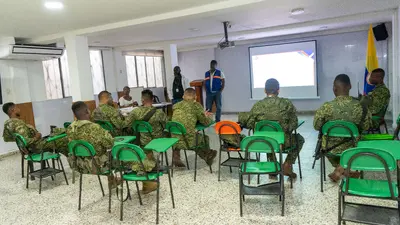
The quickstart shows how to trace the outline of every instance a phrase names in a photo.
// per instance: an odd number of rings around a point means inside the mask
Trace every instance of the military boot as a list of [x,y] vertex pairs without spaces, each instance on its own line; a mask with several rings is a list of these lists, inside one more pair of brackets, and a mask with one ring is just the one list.
[[179,167],[186,167],[184,163],[181,161],[180,154],[180,150],[173,150],[173,159],[174,165],[172,166]]
[[148,194],[156,190],[157,190],[158,186],[157,182],[153,181],[143,181],[142,193],[144,194]]

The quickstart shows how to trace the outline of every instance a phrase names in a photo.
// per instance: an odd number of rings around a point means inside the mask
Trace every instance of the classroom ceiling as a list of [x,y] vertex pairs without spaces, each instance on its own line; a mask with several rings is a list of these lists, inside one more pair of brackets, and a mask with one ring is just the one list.
[[[229,21],[233,24],[229,31],[233,40],[243,40],[297,33],[316,31],[323,29],[333,29],[387,21],[391,21],[391,14],[384,11],[399,7],[400,0],[281,0],[277,1],[267,0],[126,0],[62,0],[65,6],[63,10],[57,11],[50,11],[44,8],[43,4],[44,0],[0,0],[0,36],[12,36],[26,38],[33,43],[49,43],[61,40],[66,34],[85,35],[89,37],[89,42],[91,46],[131,47],[135,45],[147,47],[158,46],[167,43],[177,43],[179,47],[193,47],[197,45],[215,45],[222,38],[223,32],[222,21]],[[304,8],[304,14],[294,16],[289,13],[293,8]]]

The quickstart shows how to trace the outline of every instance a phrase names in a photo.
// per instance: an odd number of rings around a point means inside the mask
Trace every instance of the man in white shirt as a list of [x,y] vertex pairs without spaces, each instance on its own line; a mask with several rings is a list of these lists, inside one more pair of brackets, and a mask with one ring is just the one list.
[[123,89],[123,95],[119,100],[119,104],[120,108],[124,108],[134,106],[138,106],[138,103],[135,101],[133,99],[130,95],[130,88],[127,86],[126,85]]
[[183,100],[184,91],[189,87],[189,83],[188,79],[181,75],[181,70],[179,66],[175,66],[174,69],[174,79],[172,82],[172,103],[174,104],[179,102]]
[[216,69],[218,64],[216,60],[212,60],[210,64],[210,70],[205,73],[205,78],[204,83],[206,91],[206,107],[207,111],[211,111],[213,103],[215,102],[216,106],[216,119],[215,117],[216,123],[220,121],[221,114],[222,100],[222,92],[225,86],[225,76],[223,72],[217,69]]

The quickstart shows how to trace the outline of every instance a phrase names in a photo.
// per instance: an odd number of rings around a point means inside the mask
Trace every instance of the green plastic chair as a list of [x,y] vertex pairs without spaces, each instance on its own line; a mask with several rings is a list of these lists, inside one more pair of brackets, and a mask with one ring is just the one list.
[[[397,201],[400,204],[398,183],[400,178],[398,177],[397,182],[392,180],[390,172],[397,169],[396,161],[392,154],[382,149],[370,148],[354,148],[343,151],[340,162],[341,166],[346,169],[345,176],[339,187],[339,194],[338,201],[339,205],[338,210],[338,224],[347,221],[369,224],[393,224],[389,222],[394,218],[398,220],[400,213],[400,208],[390,208],[368,204],[357,204],[350,202],[346,202],[345,197],[350,196],[384,199]],[[376,172],[380,172],[386,174],[386,179],[374,180],[376,179],[358,179],[348,176],[350,170],[355,170]],[[365,216],[365,212],[372,213],[371,208],[379,215],[373,216]],[[383,218],[381,215],[383,209],[390,215]],[[373,218],[373,221],[368,221],[368,218]],[[353,213],[347,212],[349,208]],[[384,221],[379,221],[380,219],[384,219]],[[369,211],[365,209],[369,207]]]
[[[158,155],[158,159],[156,160],[157,166],[156,164],[157,171],[148,172],[144,171],[144,167],[143,162],[146,158],[146,154],[144,152],[139,146],[131,144],[121,144],[115,145],[112,149],[112,156],[115,161],[116,159],[117,166],[120,167],[122,163],[133,162],[137,162],[141,164],[144,172],[140,173],[132,172],[123,172],[123,170],[119,170],[122,180],[121,184],[120,195],[123,196],[123,181],[156,181],[158,186],[157,190],[156,223],[159,224],[159,196],[160,178],[163,174],[158,163],[160,160],[160,155]],[[169,177],[169,183],[173,208],[175,207],[172,186],[170,176]],[[123,202],[125,201],[121,201],[120,210],[120,220],[123,221]]]
[[[192,150],[204,148],[205,146],[197,144],[200,142],[198,140],[199,136],[197,132],[196,135],[196,142],[195,146],[190,146],[186,137],[187,132],[186,129],[181,123],[173,121],[169,121],[166,125],[166,130],[171,136],[172,134],[181,136],[186,146],[187,150]],[[197,173],[197,159],[198,157],[196,153],[195,156],[195,164],[194,177],[194,181],[196,181]],[[184,151],[186,162],[186,163],[188,170],[190,169],[187,156],[186,149]],[[172,176],[173,178],[174,171],[173,166],[172,166],[171,170]],[[172,158],[172,165],[175,165],[174,164],[174,158]],[[209,166],[211,174],[212,172],[212,167],[210,166]]]
[[[255,128],[255,132],[261,131],[280,132],[284,132],[283,129],[279,123],[280,122],[267,120],[263,120],[258,122],[257,121]],[[297,135],[297,130],[295,129],[294,131],[296,139],[294,145],[287,148],[283,149],[283,153],[285,154],[289,153],[293,151],[298,151],[300,150],[296,147],[300,144],[298,144]],[[301,167],[300,154],[298,154],[298,158],[299,174],[299,175],[302,180],[302,172]],[[293,188],[293,179],[290,179],[291,184],[291,188]],[[290,138],[290,143],[292,143],[292,141]]]
[[141,133],[150,135],[151,139],[153,139],[153,134],[152,136],[153,129],[150,123],[149,123],[145,121],[134,121],[134,123],[132,125],[132,129],[136,135],[136,145],[137,145],[141,146],[140,137]]
[[[42,184],[42,179],[50,176],[54,182],[54,175],[59,173],[63,173],[65,180],[68,186],[68,182],[62,162],[60,159],[60,154],[56,153],[49,152],[45,152],[41,149],[41,153],[30,153],[28,148],[28,144],[23,136],[19,134],[14,134],[16,141],[16,143],[23,157],[28,163],[27,169],[26,184],[26,188],[29,189],[29,177],[35,177],[39,178],[39,194],[41,194]],[[34,170],[33,163],[40,163],[40,170]],[[61,168],[57,169],[55,167],[55,161],[53,160],[57,160],[57,162]],[[53,167],[51,168],[48,160],[52,160]],[[47,168],[46,166],[47,163]]]
[[377,122],[379,123],[379,127],[377,128],[371,128],[367,130],[367,133],[370,134],[374,134],[376,133],[381,134],[381,130],[380,128],[383,124],[386,132],[386,134],[388,134],[388,130],[386,122],[384,118],[386,114],[388,106],[387,104],[378,114],[372,116],[372,120]]
[[399,140],[399,136],[400,126],[400,113],[396,121],[397,126],[395,130],[393,135],[387,134],[368,134],[362,135],[361,140],[364,141],[384,140]]
[[64,122],[64,125],[63,123],[64,128],[68,128],[71,124],[71,122]]
[[[325,156],[333,156],[340,157],[342,154],[334,154],[329,152],[337,146],[330,146],[328,141],[332,138],[343,138],[348,139],[348,141],[352,142],[353,147],[356,147],[356,141],[360,134],[358,128],[354,123],[346,121],[338,120],[333,121],[329,121],[324,124],[321,129],[321,135],[325,136],[326,140],[326,144],[327,148],[319,150],[319,156],[321,160],[320,167],[321,171],[320,180],[321,192],[323,192],[323,182],[326,181],[326,173]],[[314,163],[317,158],[315,157]]]
[[114,138],[115,134],[116,136],[114,126],[108,121],[106,121],[96,120],[95,123],[99,124],[101,127],[109,132],[110,132],[110,133]]
[[[239,170],[240,212],[240,216],[243,217],[243,207],[242,207],[245,195],[278,195],[282,203],[281,208],[281,215],[284,216],[284,204],[285,200],[284,183],[284,177],[282,167],[282,151],[280,151],[280,146],[276,140],[268,137],[262,136],[248,136],[242,140],[240,145],[241,149],[245,152],[245,162],[242,163]],[[262,175],[265,174],[280,175],[279,181],[271,183],[260,185],[256,187],[252,186],[246,186],[243,181],[243,176],[248,175]],[[265,153],[272,154],[272,160],[265,162],[250,162],[250,153]],[[279,153],[279,160],[276,159],[275,153]]]

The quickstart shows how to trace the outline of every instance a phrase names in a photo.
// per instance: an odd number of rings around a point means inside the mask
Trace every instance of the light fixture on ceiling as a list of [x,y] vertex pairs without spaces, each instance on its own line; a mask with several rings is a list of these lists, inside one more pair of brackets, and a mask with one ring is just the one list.
[[304,8],[298,8],[291,10],[291,15],[295,15],[293,16],[297,15],[300,15],[304,13],[305,12]]
[[323,30],[328,29],[328,26],[321,26],[320,29]]
[[47,9],[54,10],[59,10],[64,8],[64,6],[62,2],[60,1],[46,1],[44,4],[44,5]]
[[200,30],[197,28],[189,28],[190,31],[195,32]]

